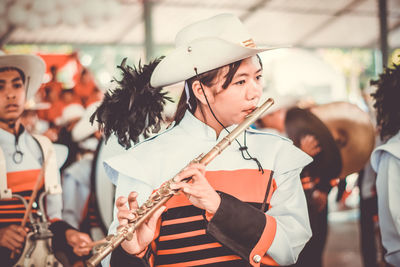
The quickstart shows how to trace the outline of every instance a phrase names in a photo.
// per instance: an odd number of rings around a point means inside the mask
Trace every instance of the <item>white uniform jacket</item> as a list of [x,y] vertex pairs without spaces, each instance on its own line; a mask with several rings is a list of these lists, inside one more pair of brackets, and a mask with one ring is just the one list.
[[[20,180],[20,182],[14,181],[15,187],[19,189],[19,191],[32,190],[39,172],[42,166],[44,153],[36,140],[25,130],[19,135],[17,145],[23,155],[21,158],[21,162],[18,163],[13,161],[13,156],[16,149],[15,145],[16,141],[14,135],[0,128],[0,146],[3,152],[6,166],[5,167],[8,179],[10,179],[10,175],[16,176],[16,180]],[[62,202],[60,177],[57,166],[51,166],[47,164],[46,168],[56,168],[56,171],[52,170],[52,174],[57,176],[45,178],[46,190],[49,192],[53,189],[58,192],[46,196],[46,201],[45,205],[46,209],[46,213],[49,220],[57,220],[61,219]],[[31,171],[36,170],[37,174],[33,176],[31,181],[28,181],[27,172]],[[52,158],[52,163],[57,164],[53,161],[57,155],[53,154],[48,156]],[[47,182],[50,181],[52,188],[48,188]],[[10,186],[10,181],[8,181],[8,186]],[[11,193],[19,193],[15,191]]]
[[377,174],[376,186],[377,190],[378,206],[378,214],[383,246],[384,246],[387,251],[385,257],[387,262],[395,266],[400,266],[400,207],[399,209],[400,200],[400,131],[396,135],[391,138],[384,144],[376,148],[371,155],[371,164]]
[[[204,211],[193,207],[182,194],[172,198],[166,203],[167,209],[162,216],[161,228],[158,233],[152,250],[153,260],[150,265],[172,266],[178,263],[187,267],[191,262],[202,263],[215,263],[219,266],[242,266],[250,264],[254,266],[266,265],[288,265],[295,262],[300,252],[311,236],[306,202],[299,175],[303,167],[313,161],[310,157],[294,146],[290,140],[273,134],[249,130],[246,135],[246,144],[251,155],[259,160],[265,172],[262,176],[255,161],[243,159],[238,144],[234,142],[228,147],[206,167],[206,176],[210,183],[221,194],[221,204],[217,212],[210,218],[204,215]],[[173,177],[191,161],[202,153],[206,153],[228,134],[223,130],[217,139],[214,130],[197,119],[187,111],[182,121],[177,125],[154,137],[143,142],[124,154],[107,160],[105,166],[109,176],[117,186],[116,197],[126,196],[132,191],[137,191],[139,195],[138,200],[140,206],[147,199],[154,189],[160,188],[161,184]],[[187,238],[171,240],[172,236],[183,236],[193,239],[188,247],[182,249],[183,244],[178,243]],[[114,208],[114,220],[110,228],[110,233],[115,232],[118,222]],[[269,196],[265,198],[266,189],[271,174],[272,184]],[[266,199],[268,209],[265,213],[259,209],[264,199]],[[121,261],[123,252],[116,250],[113,254],[118,254]],[[237,139],[244,145],[244,133]],[[200,228],[191,229],[193,224]],[[185,221],[184,224],[170,225]],[[103,266],[109,264],[105,259]],[[176,245],[181,248],[174,251]],[[205,242],[207,236],[211,238]],[[232,125],[229,130],[235,129]]]

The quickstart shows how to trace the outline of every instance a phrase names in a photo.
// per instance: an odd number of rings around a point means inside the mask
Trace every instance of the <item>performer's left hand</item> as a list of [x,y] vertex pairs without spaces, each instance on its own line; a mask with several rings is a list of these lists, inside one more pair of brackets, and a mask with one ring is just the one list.
[[73,248],[73,252],[78,256],[82,256],[87,255],[90,253],[91,248],[92,247],[87,245],[93,242],[89,235],[85,233],[83,233],[73,229],[68,229],[66,232],[66,239],[68,244]]
[[[195,163],[191,163],[177,175],[174,179],[175,183],[170,186],[174,189],[182,189],[182,190],[192,204],[197,207],[203,209],[214,215],[220,205],[221,199],[219,195],[209,183],[205,176],[205,167],[203,164]],[[182,182],[182,180],[191,176],[191,181],[187,183],[188,182]]]

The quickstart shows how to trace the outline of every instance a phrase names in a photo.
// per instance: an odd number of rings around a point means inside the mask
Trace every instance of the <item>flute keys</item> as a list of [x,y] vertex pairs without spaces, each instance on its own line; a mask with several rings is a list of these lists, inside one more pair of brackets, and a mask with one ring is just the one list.
[[133,234],[134,233],[130,232],[126,234],[126,239],[127,241],[131,241],[133,237]]
[[145,206],[148,208],[152,208],[150,207],[154,206],[154,202],[150,201],[146,201],[148,202],[145,202]]
[[143,213],[144,215],[146,211],[140,208],[136,211],[139,216],[143,215]]
[[161,195],[167,196],[166,195],[170,194],[170,189],[166,187],[162,187],[159,191]]
[[156,193],[152,196],[152,200],[155,201],[159,201],[161,198],[161,196],[158,192],[154,192]]

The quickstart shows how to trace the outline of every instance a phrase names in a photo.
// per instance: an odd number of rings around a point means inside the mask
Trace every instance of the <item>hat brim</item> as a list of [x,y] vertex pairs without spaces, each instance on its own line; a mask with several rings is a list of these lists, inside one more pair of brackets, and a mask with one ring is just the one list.
[[45,62],[39,56],[33,55],[0,55],[0,68],[9,67],[14,67],[19,69],[23,72],[25,76],[26,96],[26,100],[27,100],[34,96],[37,91],[42,83],[46,68]]
[[28,99],[25,103],[24,109],[27,110],[37,111],[38,110],[45,110],[50,108],[51,107],[51,103],[47,102],[37,102],[32,98],[30,99]]
[[322,151],[316,155],[313,162],[305,167],[305,171],[309,172],[310,176],[328,180],[339,177],[342,167],[341,155],[338,147],[334,139],[329,130],[321,120],[310,111],[296,107],[288,110],[285,120],[285,128],[289,138],[293,141],[296,146],[299,146],[301,138],[308,134],[314,136],[318,141]]
[[289,46],[271,47],[259,47],[255,48],[242,46],[238,44],[229,42],[222,39],[213,37],[214,38],[205,38],[197,39],[187,46],[182,46],[177,48],[163,59],[157,66],[152,74],[150,82],[151,86],[156,87],[166,86],[189,79],[196,75],[195,68],[197,71],[197,75],[229,64],[255,55],[261,52],[275,49],[288,47]]
[[93,134],[97,131],[99,127],[97,122],[95,120],[93,124],[90,122],[90,118],[96,110],[101,103],[99,102],[95,102],[86,108],[85,112],[82,117],[77,123],[72,130],[71,133],[73,141],[78,142],[79,142],[87,138]]

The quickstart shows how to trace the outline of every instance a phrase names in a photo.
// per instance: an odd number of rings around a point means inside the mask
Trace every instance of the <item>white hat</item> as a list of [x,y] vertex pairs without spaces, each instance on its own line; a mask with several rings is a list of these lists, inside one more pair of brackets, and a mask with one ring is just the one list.
[[62,115],[56,119],[55,123],[60,126],[63,125],[64,125],[74,120],[79,119],[82,117],[85,111],[84,107],[80,104],[74,103],[69,105],[63,108]]
[[33,55],[0,55],[0,68],[9,67],[14,67],[20,69],[24,73],[25,77],[26,95],[26,99],[29,99],[34,96],[34,95],[39,88],[42,83],[46,68],[45,62],[39,56]]
[[98,139],[94,137],[90,137],[83,140],[78,143],[78,147],[81,149],[92,151],[96,151],[98,144],[99,144],[99,140]]
[[79,142],[85,139],[94,133],[98,130],[98,124],[95,120],[93,124],[93,126],[90,122],[90,118],[97,108],[101,103],[100,101],[91,104],[87,107],[82,117],[77,123],[72,130],[71,135],[72,133],[72,140],[75,142]]
[[42,110],[49,109],[51,107],[51,103],[47,102],[35,102],[37,101],[33,98],[30,99],[26,101],[24,106],[24,110]]
[[255,55],[264,51],[274,49],[279,47],[257,47],[242,23],[237,17],[231,14],[221,14],[210,18],[194,23],[182,29],[177,35],[175,41],[176,48],[159,63],[155,69],[151,77],[150,84],[154,87],[164,86],[186,80],[196,75],[195,68],[199,74],[212,70]]

